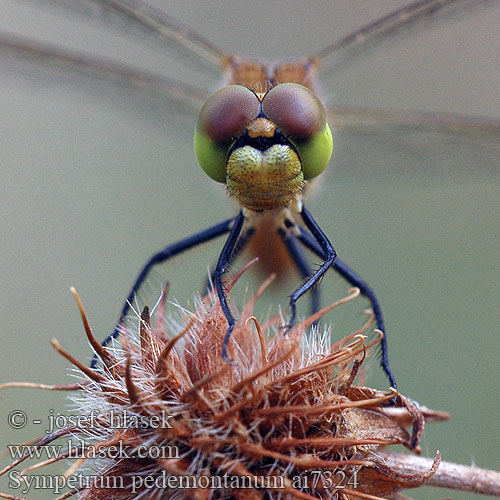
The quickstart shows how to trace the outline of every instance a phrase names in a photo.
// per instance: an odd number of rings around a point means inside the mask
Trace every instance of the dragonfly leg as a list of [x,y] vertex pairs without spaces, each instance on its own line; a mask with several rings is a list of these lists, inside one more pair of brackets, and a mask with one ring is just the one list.
[[[289,254],[303,279],[306,279],[313,274],[309,263],[306,256],[299,245],[297,239],[290,231],[289,231],[282,228],[278,229],[278,233],[286,247]],[[317,312],[320,307],[320,290],[318,286],[313,286],[311,292],[311,315]]]
[[[389,365],[388,346],[385,326],[380,305],[378,300],[374,292],[368,284],[353,270],[338,257],[333,264],[333,269],[352,285],[360,289],[361,294],[369,300],[374,314],[378,329],[382,331],[384,335],[381,341],[381,366],[388,379],[391,386],[397,390],[397,383]],[[307,248],[320,257],[324,258],[324,252],[312,235],[301,228],[299,239]]]
[[394,389],[397,389],[396,381],[392,372],[389,366],[388,347],[385,327],[380,305],[378,300],[374,292],[364,280],[353,270],[342,261],[339,258],[334,264],[334,269],[337,272],[352,285],[360,289],[361,294],[365,296],[370,302],[377,324],[378,329],[382,331],[383,335],[381,342],[381,366],[388,378],[391,385]]
[[228,304],[224,286],[222,282],[222,277],[226,270],[230,262],[233,252],[237,246],[238,241],[245,219],[241,211],[235,219],[228,237],[218,260],[214,273],[214,282],[221,306],[227,321],[228,325],[223,343],[222,356],[224,360],[230,362],[230,359],[227,352],[227,347],[230,337],[235,325],[235,321],[232,315]]
[[[208,241],[230,231],[233,225],[238,217],[229,219],[189,237],[167,246],[162,250],[152,256],[143,268],[136,279],[128,295],[124,304],[118,321],[112,333],[106,337],[102,343],[103,346],[108,345],[113,339],[118,337],[120,332],[120,324],[123,320],[129,311],[135,295],[155,265],[160,264],[177,255],[197,245]],[[91,363],[91,368],[96,368],[98,359],[95,354]]]
[[298,299],[318,282],[329,268],[332,266],[336,258],[336,252],[327,237],[319,227],[308,210],[303,205],[300,213],[305,225],[310,231],[315,240],[318,244],[322,251],[321,256],[324,260],[323,264],[291,295],[289,304],[291,311],[291,317],[287,327],[290,328],[294,325],[296,318],[296,303]]
[[[229,259],[228,264],[231,264],[241,253],[245,249],[247,244],[255,233],[255,227],[250,227],[246,232],[246,233],[239,238],[235,247]],[[205,288],[210,292],[210,286],[215,280],[215,266],[210,275],[211,279],[211,283],[208,280]]]

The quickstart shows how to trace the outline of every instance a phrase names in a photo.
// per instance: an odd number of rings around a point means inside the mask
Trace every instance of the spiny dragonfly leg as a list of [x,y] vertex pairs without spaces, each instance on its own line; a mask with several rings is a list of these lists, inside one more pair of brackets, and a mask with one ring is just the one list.
[[[135,295],[149,274],[154,266],[162,263],[173,257],[202,243],[209,241],[230,231],[238,216],[224,221],[216,225],[170,245],[152,256],[143,268],[136,279],[128,295],[124,304],[118,321],[113,331],[102,343],[103,346],[108,345],[113,339],[118,337],[120,333],[120,325],[129,311]],[[91,368],[96,368],[98,359],[95,354],[91,363]]]
[[218,260],[214,273],[214,282],[221,306],[227,321],[228,325],[223,343],[222,356],[225,361],[231,362],[227,352],[228,342],[235,325],[235,321],[228,306],[225,290],[222,281],[222,277],[227,269],[233,253],[236,247],[245,219],[242,211],[235,219],[228,237]]
[[[249,242],[255,233],[255,227],[250,227],[246,232],[246,233],[239,238],[231,256],[230,257],[228,264],[231,264],[241,253],[246,247]],[[205,288],[210,292],[210,286],[215,280],[215,266],[210,275],[211,279],[211,283],[208,280]]]
[[[387,337],[381,309],[379,302],[374,292],[366,282],[354,271],[338,257],[333,264],[333,269],[352,285],[360,289],[361,294],[369,300],[374,314],[378,329],[382,331],[384,335],[381,341],[381,366],[388,379],[391,386],[397,390],[397,383],[389,365],[388,348]],[[300,233],[298,237],[302,244],[321,258],[324,258],[324,252],[312,235],[303,229],[300,229]]]
[[319,227],[308,210],[303,205],[300,214],[305,225],[309,230],[322,251],[321,256],[324,260],[323,264],[291,295],[289,304],[291,311],[291,317],[287,328],[293,327],[296,319],[296,303],[298,299],[318,282],[335,261],[336,257],[336,253],[332,245],[327,237]]
[[[299,245],[296,237],[292,234],[290,230],[282,228],[278,228],[278,233],[286,247],[288,252],[304,280],[313,274],[309,263],[306,256]],[[320,307],[320,290],[318,286],[313,286],[311,292],[311,315],[317,312]],[[294,222],[290,225],[286,223],[291,221],[285,221],[287,227],[295,227]]]

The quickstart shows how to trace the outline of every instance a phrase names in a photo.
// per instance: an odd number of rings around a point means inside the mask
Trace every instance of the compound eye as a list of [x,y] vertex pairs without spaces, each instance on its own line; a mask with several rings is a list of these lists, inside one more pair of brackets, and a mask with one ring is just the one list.
[[199,163],[204,172],[215,181],[225,183],[226,179],[226,163],[227,155],[231,145],[235,138],[239,137],[245,128],[260,112],[260,101],[252,91],[245,87],[237,85],[232,85],[219,90],[208,99],[200,111],[196,127],[194,139],[194,149]]
[[310,138],[316,133],[324,129],[326,121],[326,115],[325,110],[320,100],[308,89],[302,85],[291,83],[283,83],[275,86],[267,93],[263,100],[263,110],[266,116],[288,137],[295,140],[304,140]]
[[197,132],[219,143],[225,142],[229,142],[240,135],[251,120],[259,114],[260,106],[259,100],[255,94],[247,88],[239,85],[230,85],[219,90],[208,99],[202,108],[199,115],[197,125]]
[[333,138],[329,127],[326,121],[326,112],[320,100],[308,89],[298,84],[291,83],[277,84],[265,95],[262,105],[265,114],[287,137],[295,147],[300,157],[304,179],[312,179],[321,173],[329,163],[333,152]]

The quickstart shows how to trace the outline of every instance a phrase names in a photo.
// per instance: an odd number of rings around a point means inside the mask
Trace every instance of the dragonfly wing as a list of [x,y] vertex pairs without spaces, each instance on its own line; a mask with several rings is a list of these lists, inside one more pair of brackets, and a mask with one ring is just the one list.
[[92,22],[123,35],[136,38],[143,41],[147,40],[157,51],[174,50],[188,62],[196,62],[219,73],[225,59],[226,54],[209,41],[194,30],[166,13],[145,2],[135,0],[29,0],[39,8],[47,9],[59,16],[65,16]]
[[335,41],[312,56],[321,60],[321,71],[327,77],[343,70],[347,64],[357,62],[375,50],[397,41],[433,28],[452,19],[459,19],[475,9],[498,6],[498,2],[490,0],[416,0],[401,8],[395,10]]
[[193,116],[199,109],[207,96],[207,92],[196,87],[168,77],[127,65],[114,62],[104,58],[100,58],[69,51],[38,43],[27,39],[0,34],[0,67],[2,67],[2,79],[12,77],[17,82],[39,91],[50,90],[55,86],[65,90],[72,89],[89,92],[100,97],[106,97],[119,106],[133,106],[135,110],[147,114],[148,120],[155,117],[163,123],[173,105],[177,111],[182,110]]
[[478,135],[490,135],[500,137],[500,120],[452,113],[443,113],[402,110],[391,110],[372,108],[344,107],[333,107],[328,109],[329,124],[336,130],[366,130],[379,126],[390,126],[400,128],[433,130],[438,132],[459,133]]
[[425,184],[434,183],[500,183],[500,121],[450,114],[388,111],[372,109],[337,108],[330,111],[330,117],[336,144],[333,161],[335,169],[335,182],[357,182],[406,184],[413,183]]

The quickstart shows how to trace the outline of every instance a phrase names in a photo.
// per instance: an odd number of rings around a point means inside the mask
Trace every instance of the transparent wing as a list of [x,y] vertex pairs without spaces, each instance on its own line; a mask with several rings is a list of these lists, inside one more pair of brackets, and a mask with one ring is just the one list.
[[311,56],[321,60],[321,71],[326,75],[331,75],[340,71],[348,64],[356,62],[366,56],[374,50],[390,44],[396,43],[398,38],[406,38],[411,35],[430,29],[453,18],[457,19],[468,14],[471,10],[475,9],[498,6],[498,2],[491,0],[417,0],[403,7],[399,8],[337,40]]
[[402,184],[416,183],[423,185],[434,183],[500,183],[500,121],[496,120],[452,114],[351,108],[337,108],[331,110],[329,116],[334,132],[336,147],[332,164],[335,170],[335,182]]
[[[219,77],[226,55],[213,44],[189,27],[148,3],[135,0],[51,0],[47,1],[29,0],[25,3],[35,5],[38,12],[47,11],[72,22],[110,30],[121,36],[149,42],[156,51],[168,57],[168,62],[154,65],[156,71],[148,71],[133,65],[83,53],[57,45],[40,42],[5,33],[0,35],[0,64],[3,69],[0,77],[7,78],[14,74],[15,81],[34,89],[51,88],[55,85],[65,90],[76,87],[81,91],[98,93],[100,98],[106,95],[118,106],[133,105],[133,110],[164,123],[167,116],[176,116],[171,112],[190,108],[197,111],[209,93],[201,89],[214,83],[195,77],[185,69],[194,63],[197,72],[210,68]],[[199,82],[200,86],[185,84],[169,75],[175,75],[187,80]],[[107,52],[107,46],[100,47],[99,54]],[[165,74],[156,69],[159,65]]]
[[127,105],[132,109],[145,115],[152,121],[165,123],[172,109],[187,112],[192,118],[208,96],[207,91],[172,78],[128,65],[114,62],[108,59],[82,54],[43,44],[24,38],[0,34],[0,65],[2,69],[0,80],[12,78],[17,82],[39,90],[48,89],[58,86],[65,91],[72,88],[80,92],[84,92],[105,97],[117,106]]
[[87,22],[92,22],[126,35],[149,41],[156,50],[174,49],[179,51],[181,56],[187,56],[186,63],[199,62],[219,72],[227,55],[209,41],[194,30],[166,13],[145,2],[138,0],[28,0],[39,8],[47,9],[59,16],[65,16],[81,18]]

